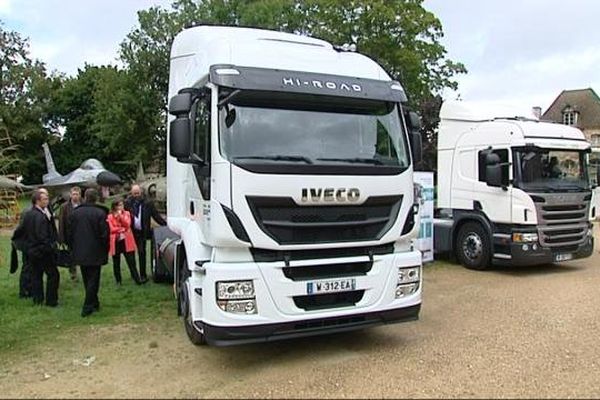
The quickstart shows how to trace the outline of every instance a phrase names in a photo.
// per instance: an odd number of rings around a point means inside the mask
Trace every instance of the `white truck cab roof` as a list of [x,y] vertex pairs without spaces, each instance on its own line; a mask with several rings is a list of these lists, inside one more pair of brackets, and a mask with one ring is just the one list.
[[323,40],[276,31],[249,28],[218,26],[198,26],[181,31],[174,39],[171,52],[171,62],[181,59],[186,59],[187,75],[197,79],[200,73],[207,74],[211,66],[223,64],[247,67],[276,69],[345,76],[386,81],[391,81],[390,76],[373,60],[361,54],[335,50],[331,44]]
[[452,148],[468,137],[468,142],[474,144],[504,144],[515,146],[534,144],[541,147],[556,148],[586,149],[590,147],[582,131],[574,127],[556,123],[538,120],[533,114],[531,110],[527,111],[517,107],[458,101],[448,101],[443,103],[440,112],[440,125],[438,143],[439,148]]

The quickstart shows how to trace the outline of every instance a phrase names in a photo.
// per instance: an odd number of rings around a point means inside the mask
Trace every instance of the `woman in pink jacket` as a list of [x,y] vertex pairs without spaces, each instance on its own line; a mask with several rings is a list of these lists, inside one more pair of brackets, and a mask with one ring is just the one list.
[[136,245],[131,226],[131,217],[129,212],[124,209],[124,205],[122,200],[115,200],[111,206],[111,212],[107,218],[110,230],[109,256],[112,256],[114,276],[117,284],[121,285],[122,282],[120,264],[121,254],[124,254],[127,263],[133,280],[139,285],[143,283],[140,278],[139,274],[136,267],[135,258]]

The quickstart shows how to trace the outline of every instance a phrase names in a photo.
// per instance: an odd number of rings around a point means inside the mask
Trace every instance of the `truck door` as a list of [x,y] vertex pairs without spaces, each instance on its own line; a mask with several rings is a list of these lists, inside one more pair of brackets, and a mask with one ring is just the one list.
[[[474,186],[474,209],[482,211],[487,216],[489,220],[495,223],[511,223],[512,213],[512,189],[510,183],[512,178],[511,157],[511,151],[507,148],[488,148],[479,150],[477,155],[478,165],[478,179]],[[502,187],[495,187],[489,186],[486,182],[486,156],[491,153],[497,155],[500,160],[502,172]]]

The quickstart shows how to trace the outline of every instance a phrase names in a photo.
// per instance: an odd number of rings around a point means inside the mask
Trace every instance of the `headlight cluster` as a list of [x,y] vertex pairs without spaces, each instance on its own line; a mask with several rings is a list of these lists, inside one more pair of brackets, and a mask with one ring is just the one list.
[[257,309],[255,293],[253,281],[239,281],[217,282],[216,293],[218,307],[224,311],[233,313],[244,314],[257,314]]
[[539,239],[537,233],[513,233],[512,236],[512,241],[516,243],[537,243]]
[[420,277],[421,269],[420,265],[415,267],[403,268],[398,268],[398,280],[395,292],[396,299],[406,297],[416,293],[418,291],[420,284]]

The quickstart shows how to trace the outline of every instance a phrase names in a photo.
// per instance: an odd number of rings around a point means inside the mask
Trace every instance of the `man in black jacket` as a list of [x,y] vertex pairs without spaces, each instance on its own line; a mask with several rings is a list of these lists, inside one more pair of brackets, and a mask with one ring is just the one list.
[[[76,209],[81,203],[81,189],[77,186],[75,186],[70,189],[70,198],[60,208],[60,212],[58,220],[59,224],[58,229],[59,243],[63,244],[67,244],[67,237],[69,236],[68,232],[70,228],[69,222],[69,218],[74,209]],[[74,264],[69,267],[69,271],[72,281],[77,281],[77,266]]]
[[146,241],[151,238],[152,233],[151,218],[159,225],[166,225],[166,222],[157,210],[153,202],[145,198],[139,185],[133,185],[131,189],[130,195],[124,202],[125,209],[130,212],[132,219],[132,228],[135,239],[138,252],[140,271],[140,277],[143,283],[148,280],[146,272]]
[[84,196],[85,202],[71,212],[69,219],[68,243],[71,250],[72,261],[74,265],[80,265],[82,277],[85,289],[85,298],[81,315],[85,317],[100,309],[98,295],[100,280],[101,266],[107,264],[108,260],[109,228],[106,220],[108,213],[107,209],[96,204],[98,197],[96,189],[86,189]]
[[[19,298],[28,298],[32,297],[31,280],[31,267],[28,259],[27,240],[27,229],[23,224],[26,214],[32,210],[35,206],[35,196],[32,196],[31,204],[20,215],[19,224],[13,233],[12,241],[13,251],[11,254],[11,273],[15,273],[18,268],[18,257],[16,251],[20,251],[22,254],[22,266],[19,279]],[[48,191],[44,188],[37,189],[42,193],[49,195]],[[48,206],[46,210],[51,210]]]
[[44,303],[43,275],[46,274],[46,305],[53,307],[58,306],[58,292],[60,276],[56,264],[57,233],[52,214],[48,209],[49,197],[46,191],[40,190],[35,190],[32,200],[34,204],[31,210],[26,213],[23,219],[23,228],[25,232],[25,248],[31,275],[31,293],[34,304],[40,304]]

